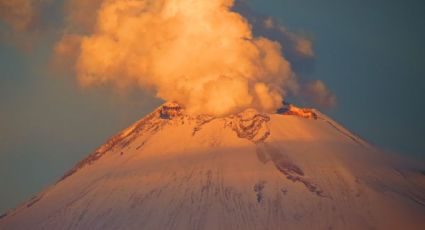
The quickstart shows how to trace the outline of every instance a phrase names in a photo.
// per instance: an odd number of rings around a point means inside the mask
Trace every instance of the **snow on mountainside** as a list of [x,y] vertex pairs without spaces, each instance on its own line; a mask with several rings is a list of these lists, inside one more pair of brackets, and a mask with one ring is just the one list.
[[302,109],[289,105],[275,114],[265,114],[250,110],[230,116],[218,118],[206,115],[192,116],[186,114],[181,106],[175,103],[167,103],[112,138],[72,169],[58,182],[18,208],[2,216],[0,220],[0,229],[422,229],[425,224],[425,175],[417,171],[395,167],[385,159],[385,155],[326,116],[313,109]]

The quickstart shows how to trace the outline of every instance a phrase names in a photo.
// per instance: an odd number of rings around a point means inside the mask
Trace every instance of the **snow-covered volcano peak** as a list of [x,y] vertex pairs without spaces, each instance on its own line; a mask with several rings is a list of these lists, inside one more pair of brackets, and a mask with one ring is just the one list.
[[94,229],[270,229],[422,229],[425,224],[425,175],[418,171],[396,167],[384,159],[385,155],[328,117],[316,110],[287,105],[276,113],[268,114],[249,109],[241,113],[220,117],[186,114],[184,108],[175,102],[165,104],[113,137],[70,170],[60,181],[11,212],[0,216],[0,229]]

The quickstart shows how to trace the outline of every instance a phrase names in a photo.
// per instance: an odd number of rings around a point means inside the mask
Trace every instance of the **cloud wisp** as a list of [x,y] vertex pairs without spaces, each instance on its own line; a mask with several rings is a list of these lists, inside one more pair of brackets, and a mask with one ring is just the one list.
[[56,6],[59,5],[50,0],[0,0],[0,42],[10,43],[16,45],[20,48],[22,48],[26,51],[30,51],[33,47],[34,43],[37,43],[42,35],[51,32],[50,23],[55,24],[49,18],[49,16],[53,16],[53,13],[47,13],[50,12],[56,12]]

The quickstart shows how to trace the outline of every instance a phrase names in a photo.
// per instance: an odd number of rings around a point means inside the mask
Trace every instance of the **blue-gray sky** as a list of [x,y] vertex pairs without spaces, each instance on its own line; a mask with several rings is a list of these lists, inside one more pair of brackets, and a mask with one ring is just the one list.
[[[323,80],[339,99],[336,107],[324,111],[346,127],[383,149],[410,156],[425,156],[425,123],[423,119],[425,108],[425,5],[421,0],[395,1],[372,0],[363,3],[353,0],[341,1],[273,0],[247,0],[248,5],[257,13],[270,16],[291,30],[307,34],[313,38],[316,55],[313,68],[308,74],[317,79]],[[162,102],[143,93],[119,94],[106,88],[94,89],[80,89],[72,76],[52,72],[49,68],[54,40],[58,38],[54,32],[49,31],[40,35],[30,52],[13,42],[0,40],[0,212],[12,208],[54,182],[77,162],[115,133],[149,112]],[[53,27],[60,23],[60,12],[44,18],[54,18]],[[5,26],[0,21],[0,29]],[[61,5],[58,0],[57,7]]]

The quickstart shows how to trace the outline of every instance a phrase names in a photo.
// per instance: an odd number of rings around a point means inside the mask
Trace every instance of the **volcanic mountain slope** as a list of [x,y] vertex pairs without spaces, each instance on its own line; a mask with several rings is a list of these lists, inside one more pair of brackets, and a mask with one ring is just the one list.
[[235,115],[219,118],[208,116],[188,116],[177,103],[167,103],[111,139],[64,176],[60,181],[15,210],[8,213],[0,219],[0,229],[212,229],[422,229],[425,224],[425,176],[418,171],[397,168],[388,162],[383,154],[316,110],[307,110],[289,106],[275,114],[264,114],[251,110]]

